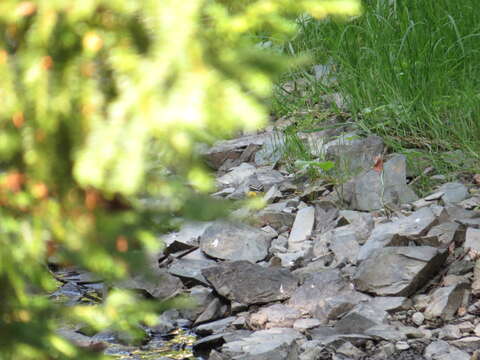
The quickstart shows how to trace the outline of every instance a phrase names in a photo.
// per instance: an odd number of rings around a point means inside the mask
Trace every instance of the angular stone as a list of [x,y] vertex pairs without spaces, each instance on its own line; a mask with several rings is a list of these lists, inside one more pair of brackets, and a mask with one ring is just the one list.
[[314,224],[315,216],[315,207],[306,207],[299,210],[296,216],[288,241],[288,246],[290,251],[297,251],[302,250],[303,244],[310,236],[312,232]]
[[442,199],[444,203],[453,204],[458,203],[466,199],[469,195],[468,188],[464,185],[460,183],[456,182],[451,182],[442,185],[439,189],[439,191],[444,192]]
[[295,329],[302,332],[312,328],[314,328],[321,325],[321,321],[317,319],[313,318],[307,318],[303,319],[299,319],[294,322],[293,327]]
[[363,244],[367,240],[371,233],[374,227],[374,222],[373,217],[370,213],[366,213],[357,211],[349,210],[341,210],[339,213],[339,221],[340,225],[343,221],[351,225],[354,230],[357,234],[360,243]]
[[260,226],[269,225],[275,229],[279,229],[285,226],[290,227],[293,225],[295,219],[295,215],[290,212],[286,211],[287,206],[287,202],[283,202],[272,204],[267,206],[263,209],[256,215],[254,219]]
[[445,320],[452,320],[457,311],[462,304],[465,292],[468,288],[468,285],[464,283],[459,283],[459,284],[436,289],[431,296],[431,300],[424,313],[425,317],[428,319],[433,319],[437,317],[440,317]]
[[472,352],[477,350],[480,349],[480,337],[474,336],[468,336],[451,342],[451,344],[460,349],[468,352]]
[[288,299],[297,287],[297,281],[286,269],[272,268],[265,268],[247,261],[237,261],[235,262],[221,264],[217,267],[204,269],[202,273],[219,294],[231,300],[245,304],[266,303],[273,301]]
[[341,227],[337,228],[332,231],[332,237],[330,241],[330,249],[333,253],[335,257],[337,264],[341,262],[345,259],[352,264],[356,264],[358,254],[360,247],[358,239],[357,234],[350,225]]
[[225,161],[238,159],[241,156],[244,149],[251,145],[256,145],[260,146],[264,144],[271,135],[271,134],[264,133],[260,134],[249,135],[235,139],[217,142],[214,146],[203,152],[207,162],[212,168],[216,169],[220,168]]
[[335,161],[340,164],[341,168],[349,174],[354,175],[359,172],[373,167],[375,157],[382,154],[384,146],[382,138],[374,135],[363,138],[359,137],[356,133],[346,133],[348,134],[343,134],[325,145],[327,159]]
[[224,301],[217,297],[215,297],[205,308],[205,309],[195,320],[195,325],[215,320],[224,316],[227,312],[228,308]]
[[231,187],[237,187],[245,180],[255,173],[256,169],[253,165],[247,163],[243,163],[236,167],[232,168],[224,175],[218,178],[217,177],[217,182],[222,188]]
[[382,296],[410,296],[436,274],[446,259],[448,255],[447,251],[442,251],[432,247],[424,246],[418,246],[416,247],[388,247],[375,250],[366,260],[362,262],[354,276],[354,282],[358,290]]
[[394,312],[402,310],[407,310],[412,304],[411,300],[405,297],[391,296],[386,297],[375,297],[371,299],[368,303],[369,305],[382,311],[390,312]]
[[463,247],[466,249],[471,249],[477,251],[475,252],[480,252],[480,229],[471,228],[467,228],[465,236],[465,241]]
[[168,273],[166,269],[158,269],[152,274],[140,274],[135,276],[130,279],[125,280],[118,284],[120,287],[135,290],[144,290],[153,297],[157,299],[164,299],[172,296],[178,293],[183,287],[181,280]]
[[344,187],[347,191],[346,198],[354,209],[368,211],[381,209],[386,205],[391,205],[396,206],[414,201],[418,199],[416,195],[406,184],[406,161],[404,156],[397,154],[384,163],[383,174],[372,169],[358,176],[350,182],[350,186]]
[[198,260],[180,259],[176,259],[168,268],[168,272],[173,275],[188,280],[186,281],[197,285],[199,284],[208,285],[208,283],[201,273],[201,270],[212,266],[216,266],[216,262],[212,260]]
[[256,313],[251,314],[250,319],[250,324],[257,328],[264,328],[266,329],[278,327],[283,327],[285,328],[293,326],[294,322],[302,316],[300,311],[288,306],[281,304],[275,304],[270,306],[262,308]]
[[339,270],[329,270],[314,274],[305,281],[303,285],[296,290],[289,300],[288,305],[314,317],[325,323],[340,317],[362,301],[364,302],[370,299],[370,297],[355,291],[352,284],[344,280],[340,275]]
[[199,245],[199,239],[205,231],[212,223],[210,222],[190,222],[183,225],[179,231],[168,234],[163,240],[166,247],[165,254],[174,253],[178,251],[189,249],[195,247]]
[[216,333],[225,332],[225,331],[233,322],[236,318],[237,317],[232,316],[226,318],[211,322],[205,323],[194,328],[195,333],[201,336],[207,336]]
[[447,248],[452,242],[457,240],[457,232],[459,236],[459,232],[460,224],[453,222],[444,222],[431,228],[424,238],[419,239],[417,242],[422,245],[435,246],[433,247]]
[[209,256],[225,260],[245,260],[255,262],[262,260],[268,255],[268,249],[270,245],[271,236],[261,230],[255,228],[244,224],[224,222],[214,222],[204,233],[200,239],[200,248]]
[[357,261],[363,261],[376,249],[388,246],[398,246],[407,245],[410,239],[415,239],[426,234],[431,227],[436,224],[436,216],[430,208],[421,208],[407,217],[399,219],[391,223],[380,224],[372,231],[371,235],[359,251]]
[[469,354],[456,348],[456,347],[450,345],[446,342],[442,340],[438,340],[431,343],[425,350],[424,355],[427,360],[470,360]]
[[304,337],[297,331],[290,328],[273,328],[273,329],[257,331],[245,338],[236,341],[228,342],[222,346],[221,351],[231,359],[242,360],[286,360],[297,359],[299,354],[299,348],[296,342]]
[[368,304],[360,304],[356,306],[336,323],[335,329],[338,333],[347,334],[362,334],[371,327],[383,324],[385,324],[388,315],[386,312],[379,309]]

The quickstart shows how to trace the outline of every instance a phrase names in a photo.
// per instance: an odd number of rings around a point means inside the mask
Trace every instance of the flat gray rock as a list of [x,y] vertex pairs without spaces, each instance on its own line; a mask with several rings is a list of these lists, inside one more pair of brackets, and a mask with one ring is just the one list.
[[382,296],[409,296],[415,293],[416,290],[422,286],[438,272],[448,256],[448,252],[431,247],[425,246],[418,246],[414,247],[388,247],[375,250],[368,258],[361,263],[354,276],[354,282],[358,290]]
[[297,251],[302,250],[303,244],[311,235],[314,226],[315,216],[315,207],[306,207],[298,210],[288,241],[288,247],[290,251]]
[[296,342],[304,337],[297,331],[290,328],[273,328],[273,329],[257,331],[245,338],[224,344],[221,349],[222,354],[229,356],[230,359],[241,360],[290,360],[297,359],[299,354],[299,348]]
[[389,223],[380,224],[375,227],[370,236],[366,242],[359,251],[357,259],[359,261],[363,261],[376,249],[388,246],[401,246],[408,245],[409,240],[417,239],[421,236],[426,234],[431,227],[436,224],[437,220],[433,211],[430,208],[426,207],[418,210],[408,216]]
[[286,328],[288,327],[292,327],[296,320],[298,320],[303,314],[298,310],[283,304],[276,304],[261,308],[258,312],[251,314],[249,323],[256,328],[269,328],[282,327]]
[[469,196],[468,188],[464,185],[460,183],[456,182],[451,182],[442,185],[439,189],[439,192],[443,192],[442,199],[444,203],[448,204],[452,204],[459,203],[464,200]]
[[470,360],[470,355],[467,353],[451,345],[445,341],[441,340],[437,340],[428,345],[425,350],[424,355],[427,360]]
[[168,234],[163,238],[166,248],[164,252],[171,253],[195,247],[199,245],[199,238],[204,232],[212,223],[210,222],[189,222],[184,224],[179,231]]
[[477,251],[475,252],[480,252],[480,229],[471,228],[467,228],[465,236],[465,241],[463,245],[464,249],[471,249]]
[[303,285],[296,290],[289,300],[288,305],[306,314],[313,316],[325,324],[330,320],[336,319],[350,310],[361,302],[369,301],[370,297],[358,292],[354,290],[353,285],[342,278],[338,270],[329,270],[317,273],[306,279]]
[[203,252],[212,257],[224,260],[245,260],[255,262],[262,260],[268,255],[268,251],[272,237],[268,233],[253,227],[244,224],[225,222],[216,222],[203,233],[200,239],[200,246]]
[[237,261],[233,262],[227,262],[215,267],[202,270],[203,276],[208,280],[218,293],[232,301],[236,301],[243,304],[265,303],[288,299],[297,287],[297,280],[288,270],[277,268],[265,268],[259,265],[253,264],[247,261]]
[[358,304],[335,324],[335,331],[342,334],[364,334],[365,331],[375,326],[385,324],[387,319],[387,312],[381,310],[368,304]]
[[199,283],[205,285],[209,285],[208,283],[201,273],[201,270],[212,266],[216,266],[216,262],[212,260],[205,260],[183,259],[176,259],[168,268],[168,272],[173,275],[184,279],[191,280],[195,283]]

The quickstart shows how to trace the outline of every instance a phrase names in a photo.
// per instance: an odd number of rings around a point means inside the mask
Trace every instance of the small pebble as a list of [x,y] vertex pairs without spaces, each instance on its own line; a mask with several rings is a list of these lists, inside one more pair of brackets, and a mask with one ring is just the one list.
[[395,344],[395,348],[399,351],[409,350],[410,346],[407,342],[403,341],[400,341]]
[[420,312],[417,312],[412,315],[412,320],[415,325],[420,326],[422,325],[425,319],[424,315]]

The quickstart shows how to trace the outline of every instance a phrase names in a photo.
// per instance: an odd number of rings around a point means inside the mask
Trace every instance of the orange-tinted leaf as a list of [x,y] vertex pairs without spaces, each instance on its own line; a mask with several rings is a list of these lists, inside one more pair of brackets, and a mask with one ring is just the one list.
[[383,162],[384,164],[383,156],[381,155],[377,155],[374,159],[374,163],[373,170],[380,173],[381,172],[383,171]]

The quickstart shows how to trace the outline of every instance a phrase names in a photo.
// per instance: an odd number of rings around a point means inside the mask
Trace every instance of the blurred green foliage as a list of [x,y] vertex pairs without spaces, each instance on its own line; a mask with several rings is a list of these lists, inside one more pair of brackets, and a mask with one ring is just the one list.
[[113,290],[101,306],[79,306],[64,308],[49,301],[46,295],[57,286],[46,266],[47,259],[53,255],[60,264],[73,264],[97,273],[107,280],[115,280],[141,267],[145,255],[158,249],[158,234],[168,228],[173,217],[213,214],[218,205],[203,200],[214,185],[199,158],[199,145],[232,135],[238,130],[253,130],[262,126],[268,114],[263,102],[269,97],[274,76],[285,69],[285,58],[253,45],[256,31],[266,31],[284,38],[295,31],[297,16],[306,12],[320,18],[332,13],[348,16],[359,13],[359,4],[353,0],[254,0],[245,2],[220,0],[83,0],[79,1],[53,0],[26,1],[1,0],[0,8],[0,359],[90,359],[100,355],[79,350],[54,333],[56,328],[69,319],[87,324],[97,330],[109,327],[124,330],[132,329],[141,321],[150,325],[163,304],[141,301],[128,293]]

